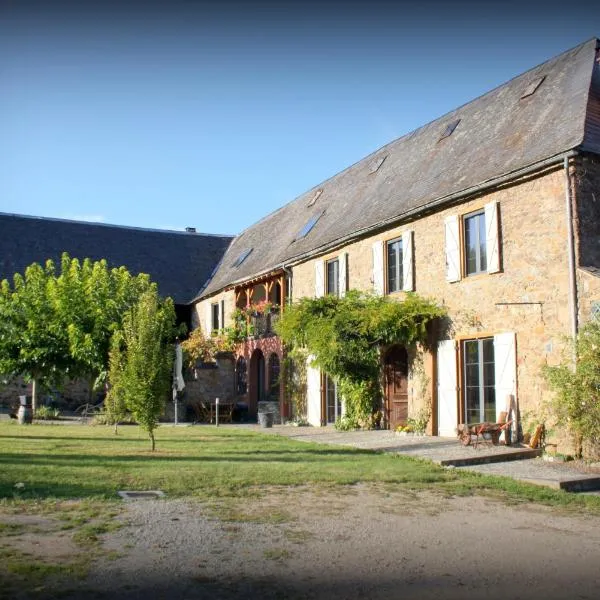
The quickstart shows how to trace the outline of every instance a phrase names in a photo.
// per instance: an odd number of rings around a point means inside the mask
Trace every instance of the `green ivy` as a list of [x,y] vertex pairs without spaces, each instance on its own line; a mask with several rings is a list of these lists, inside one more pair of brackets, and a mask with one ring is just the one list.
[[373,427],[378,421],[377,408],[381,405],[380,364],[380,349],[384,346],[396,344],[407,346],[426,342],[428,326],[434,319],[446,316],[446,311],[433,302],[410,292],[401,303],[386,296],[376,296],[351,290],[342,298],[330,295],[315,299],[303,298],[285,310],[276,326],[277,333],[292,350],[302,348],[313,357],[313,366],[318,367],[336,380],[346,405],[346,412],[340,428]]
[[543,370],[544,376],[557,393],[551,402],[551,407],[560,424],[566,425],[575,437],[577,454],[581,456],[584,442],[596,443],[600,437],[600,320],[595,320],[582,327],[577,338],[571,346],[576,360],[574,369],[572,357],[566,360],[560,365],[552,367],[546,366]]

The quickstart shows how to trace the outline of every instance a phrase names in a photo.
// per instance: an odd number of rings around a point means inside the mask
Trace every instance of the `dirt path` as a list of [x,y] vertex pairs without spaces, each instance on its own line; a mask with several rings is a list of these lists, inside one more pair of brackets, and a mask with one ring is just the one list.
[[[94,563],[87,578],[62,585],[61,599],[149,600],[191,598],[231,599],[236,598],[426,598],[522,598],[597,598],[600,581],[600,517],[570,517],[554,509],[526,506],[511,506],[478,497],[446,499],[426,493],[415,495],[360,485],[343,491],[273,490],[264,498],[208,506],[179,500],[146,500],[127,504],[120,518],[128,525],[102,537],[107,556]],[[68,537],[55,533],[54,544],[43,543],[55,553],[62,542],[68,554]],[[41,589],[32,598],[59,597]]]

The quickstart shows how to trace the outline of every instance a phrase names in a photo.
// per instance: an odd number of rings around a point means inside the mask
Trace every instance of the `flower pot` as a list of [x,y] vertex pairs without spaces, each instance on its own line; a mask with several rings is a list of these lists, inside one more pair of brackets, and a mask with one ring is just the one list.
[[259,412],[258,415],[258,421],[261,427],[268,428],[273,427],[274,417],[274,412]]

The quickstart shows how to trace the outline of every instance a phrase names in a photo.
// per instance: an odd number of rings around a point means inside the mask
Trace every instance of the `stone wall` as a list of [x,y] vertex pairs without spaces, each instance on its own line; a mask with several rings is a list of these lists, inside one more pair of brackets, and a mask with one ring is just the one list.
[[576,228],[577,286],[580,325],[590,319],[593,313],[600,310],[600,159],[592,156],[578,157],[571,175],[573,183],[576,223]]
[[[373,241],[394,239],[407,230],[414,231],[414,259],[415,291],[423,296],[432,298],[447,308],[451,318],[449,335],[456,339],[486,336],[508,331],[515,331],[517,340],[517,380],[519,401],[522,413],[539,414],[548,389],[540,373],[543,364],[559,362],[563,345],[563,336],[569,333],[569,314],[567,243],[567,225],[565,215],[564,173],[560,168],[538,176],[522,180],[516,183],[351,244],[342,249],[348,254],[349,288],[363,290],[373,290]],[[501,271],[466,277],[452,284],[446,280],[444,219],[450,215],[463,215],[481,208],[492,200],[499,203]],[[433,362],[430,356],[424,356],[425,372],[423,377],[414,367],[409,374],[409,400],[412,416],[426,401],[422,390],[432,390],[430,381],[435,379]],[[294,298],[315,295],[315,260],[293,267]],[[317,258],[324,261],[339,255],[341,248]],[[401,292],[392,295],[400,300],[405,293]]]
[[231,316],[235,309],[235,292],[233,290],[225,292],[222,292],[194,304],[192,310],[191,320],[193,329],[200,326],[206,335],[210,335],[210,327],[208,317],[209,308],[212,304],[224,301],[225,323],[225,327],[232,325]]

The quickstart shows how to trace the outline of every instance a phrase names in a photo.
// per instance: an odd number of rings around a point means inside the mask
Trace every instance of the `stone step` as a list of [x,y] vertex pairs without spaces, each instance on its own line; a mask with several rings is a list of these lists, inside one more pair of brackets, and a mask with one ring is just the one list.
[[498,452],[453,458],[434,461],[443,466],[465,467],[466,466],[520,460],[532,459],[542,455],[542,449],[521,448],[521,449],[506,450],[505,452]]
[[580,475],[569,479],[549,480],[542,480],[533,478],[521,479],[519,480],[521,481],[538,485],[543,485],[555,489],[559,489],[570,492],[584,492],[600,490],[600,476],[590,475]]

